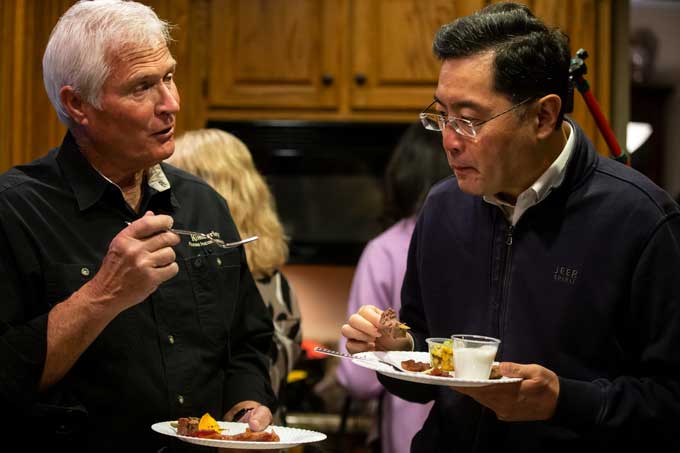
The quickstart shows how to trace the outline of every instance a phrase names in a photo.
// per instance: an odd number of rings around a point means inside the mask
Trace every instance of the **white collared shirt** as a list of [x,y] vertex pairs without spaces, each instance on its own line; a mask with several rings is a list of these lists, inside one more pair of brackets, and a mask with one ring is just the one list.
[[483,196],[484,200],[499,207],[503,212],[509,222],[514,226],[522,216],[526,210],[544,200],[553,189],[559,187],[563,181],[567,166],[568,160],[572,153],[575,140],[572,127],[567,121],[563,121],[569,129],[569,136],[563,149],[556,159],[536,181],[536,182],[518,196],[514,205],[500,199],[496,196]]

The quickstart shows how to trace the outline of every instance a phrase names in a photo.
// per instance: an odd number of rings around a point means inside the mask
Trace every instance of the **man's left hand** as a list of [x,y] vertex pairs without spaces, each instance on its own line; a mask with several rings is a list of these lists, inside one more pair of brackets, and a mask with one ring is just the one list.
[[509,362],[504,362],[500,364],[500,373],[506,377],[518,377],[523,378],[522,382],[505,384],[497,384],[481,387],[451,387],[456,391],[469,396],[484,406],[494,411],[499,420],[506,421],[529,421],[546,420],[552,417],[556,408],[559,391],[559,383],[558,376],[547,368],[534,364],[526,365]]
[[249,427],[252,431],[262,431],[270,425],[273,419],[272,414],[269,408],[255,401],[243,401],[233,406],[225,415],[225,420],[232,421],[234,416],[242,409],[253,409],[248,411],[238,420],[233,420],[239,422],[248,423]]
[[[273,419],[270,409],[266,406],[254,401],[243,401],[236,404],[225,414],[224,419],[228,421],[232,421],[235,414],[236,414],[243,409],[253,408],[249,410],[237,421],[239,422],[248,423],[249,427],[252,431],[262,431],[270,425]],[[219,453],[246,453],[246,450],[240,450],[219,448]],[[251,453],[265,452],[267,450],[247,450]]]

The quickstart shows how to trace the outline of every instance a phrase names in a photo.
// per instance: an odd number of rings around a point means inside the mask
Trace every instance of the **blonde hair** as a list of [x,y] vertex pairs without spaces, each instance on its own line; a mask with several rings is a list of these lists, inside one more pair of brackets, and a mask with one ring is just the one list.
[[264,179],[257,170],[249,150],[243,142],[233,135],[218,129],[200,129],[186,132],[176,140],[175,153],[166,162],[202,178],[227,200],[235,223],[242,237],[258,235],[260,239],[247,245],[245,249],[250,270],[255,278],[261,278],[273,275],[288,259],[288,247],[282,226],[277,216],[274,199]]

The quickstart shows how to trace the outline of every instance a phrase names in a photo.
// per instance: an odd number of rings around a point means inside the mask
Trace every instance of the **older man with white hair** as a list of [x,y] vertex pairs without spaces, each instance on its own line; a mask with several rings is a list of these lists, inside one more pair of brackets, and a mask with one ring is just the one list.
[[[0,394],[7,435],[30,432],[19,440],[32,446],[67,447],[72,451],[176,451],[182,443],[151,431],[152,423],[208,413],[230,421],[239,415],[257,432],[271,423],[271,409],[276,404],[268,377],[268,354],[272,340],[273,324],[249,272],[243,249],[220,248],[214,240],[232,241],[240,239],[224,199],[201,180],[161,162],[173,153],[175,125],[180,100],[174,78],[176,63],[168,49],[169,27],[148,7],[135,2],[100,0],[76,2],[60,19],[52,33],[43,60],[45,88],[59,116],[69,129],[61,145],[36,162],[14,168],[0,176]],[[185,239],[170,231],[173,226],[205,233]]]

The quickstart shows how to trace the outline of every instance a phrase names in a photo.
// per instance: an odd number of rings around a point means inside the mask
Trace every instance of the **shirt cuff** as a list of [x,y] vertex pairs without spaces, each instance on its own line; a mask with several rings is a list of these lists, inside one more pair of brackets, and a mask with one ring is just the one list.
[[560,387],[556,409],[552,421],[559,424],[575,428],[587,426],[591,426],[597,423],[601,416],[602,409],[604,404],[604,389],[595,382],[590,382],[568,379],[559,377]]

